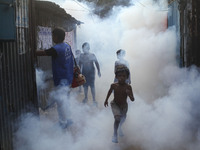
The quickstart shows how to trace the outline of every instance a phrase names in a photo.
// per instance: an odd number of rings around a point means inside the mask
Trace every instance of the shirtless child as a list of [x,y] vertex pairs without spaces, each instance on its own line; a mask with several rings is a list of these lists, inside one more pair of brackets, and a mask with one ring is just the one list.
[[134,96],[133,94],[131,85],[126,83],[126,80],[129,76],[129,70],[126,66],[122,65],[121,65],[116,68],[115,75],[118,80],[118,82],[111,84],[110,88],[107,94],[106,101],[105,99],[104,105],[105,107],[108,106],[108,100],[113,90],[114,92],[114,100],[112,100],[110,104],[111,106],[115,121],[114,122],[114,132],[112,140],[112,142],[117,143],[118,143],[118,135],[117,131],[119,127],[119,135],[123,137],[123,133],[121,127],[122,125],[125,121],[128,108],[127,99],[128,95],[131,101],[134,101]]

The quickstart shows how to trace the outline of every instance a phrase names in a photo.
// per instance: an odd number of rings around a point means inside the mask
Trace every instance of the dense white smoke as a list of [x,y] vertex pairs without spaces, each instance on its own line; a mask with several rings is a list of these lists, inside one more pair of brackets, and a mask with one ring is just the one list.
[[45,78],[46,80],[47,76],[46,72],[45,72],[40,69],[36,69],[36,73],[37,87],[38,90],[44,89],[48,86],[47,85],[45,82]]
[[[99,104],[98,108],[90,106],[91,98],[88,105],[84,105],[80,102],[83,98],[83,94],[79,95],[72,92],[70,102],[71,113],[74,123],[70,128],[64,131],[60,129],[57,123],[56,114],[52,115],[51,109],[46,115],[42,115],[40,119],[29,114],[25,116],[20,129],[16,132],[16,150],[56,150],[61,150],[65,149],[76,150],[103,150],[101,149],[110,150],[114,149],[121,150],[135,149],[150,150],[180,150],[184,149],[191,150],[198,150],[200,137],[198,129],[199,125],[199,115],[200,81],[200,75],[196,67],[187,68],[179,68],[175,61],[176,41],[176,32],[173,27],[166,29],[167,10],[166,1],[161,1],[157,4],[151,0],[144,0],[142,1],[133,1],[134,5],[127,8],[113,7],[113,13],[109,18],[102,20],[90,13],[79,13],[76,11],[75,17],[85,23],[78,28],[77,37],[77,46],[80,50],[83,42],[89,42],[91,49],[90,51],[96,55],[101,67],[102,77],[100,78],[96,77],[96,98]],[[126,50],[126,58],[130,65],[132,85],[136,99],[133,103],[128,101],[129,107],[127,119],[123,127],[125,135],[124,137],[119,138],[119,144],[113,144],[111,140],[113,132],[113,124],[114,120],[110,107],[104,109],[103,105],[107,92],[114,79],[114,63],[116,59],[116,51],[121,48]],[[77,2],[72,5],[72,1],[62,1],[61,7],[77,9]],[[85,5],[81,4],[84,8],[91,9]],[[63,96],[61,93],[58,98]],[[110,97],[109,101],[113,100]]]

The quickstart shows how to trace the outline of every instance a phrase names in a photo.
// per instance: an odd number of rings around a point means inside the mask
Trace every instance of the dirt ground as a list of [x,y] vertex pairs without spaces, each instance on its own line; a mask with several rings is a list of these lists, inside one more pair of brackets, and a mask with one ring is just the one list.
[[[54,123],[58,122],[58,116],[56,106],[56,104],[53,104],[55,105],[51,105],[53,106],[45,110],[40,109],[39,111],[40,115],[40,118],[43,119],[48,119],[53,121],[51,122],[56,122]],[[117,150],[142,150],[141,148],[132,146],[127,147],[122,144],[118,143],[117,145],[116,143]],[[83,91],[80,93],[78,93],[78,99],[80,99],[80,103],[84,97],[84,95]],[[92,105],[92,98],[90,94],[89,93],[88,100],[89,98],[88,105]],[[78,130],[76,129],[71,128],[75,131],[72,131],[74,135],[75,133],[76,135],[76,131],[75,130]],[[122,140],[122,143],[125,143],[125,141],[123,142]],[[125,149],[121,147],[126,147]],[[100,105],[99,107],[101,107]]]

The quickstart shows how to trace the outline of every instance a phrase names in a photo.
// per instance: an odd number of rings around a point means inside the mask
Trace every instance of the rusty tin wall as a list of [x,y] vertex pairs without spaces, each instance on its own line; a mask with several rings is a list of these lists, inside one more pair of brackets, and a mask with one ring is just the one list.
[[32,0],[16,0],[14,7],[16,7],[16,41],[0,41],[0,150],[13,150],[13,133],[17,128],[16,123],[20,115],[27,112],[33,112],[38,114],[37,104],[36,87],[35,77],[34,60],[34,39],[34,23],[32,19],[32,12],[34,4]]

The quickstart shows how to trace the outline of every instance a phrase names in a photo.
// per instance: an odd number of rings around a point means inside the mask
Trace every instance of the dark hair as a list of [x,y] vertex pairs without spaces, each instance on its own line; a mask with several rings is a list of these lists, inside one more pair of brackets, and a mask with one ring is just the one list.
[[86,42],[82,44],[82,48],[84,48],[87,44],[89,47],[89,44],[90,43]]
[[52,34],[58,38],[59,42],[63,42],[65,38],[65,33],[64,29],[60,28],[54,28],[52,32]]
[[125,55],[126,52],[124,51],[126,50],[120,49],[118,50],[117,50],[116,54],[119,55],[119,54],[124,55]]
[[129,77],[130,73],[129,69],[124,65],[117,65],[116,67],[115,74],[117,77],[118,73],[124,72],[128,75],[126,76]]

